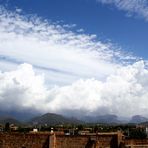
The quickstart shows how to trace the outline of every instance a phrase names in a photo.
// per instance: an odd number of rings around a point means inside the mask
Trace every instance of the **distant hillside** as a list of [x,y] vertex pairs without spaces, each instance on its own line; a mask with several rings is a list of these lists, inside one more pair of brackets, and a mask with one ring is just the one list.
[[4,111],[0,110],[0,118],[3,117],[13,118],[18,120],[19,121],[24,122],[28,121],[33,118],[33,117],[38,116],[41,114],[35,111],[34,113],[32,110],[28,109],[29,110],[16,111],[10,110],[12,111]]
[[67,118],[61,115],[56,114],[52,113],[46,113],[48,114],[44,114],[44,115],[33,118],[30,122],[31,124],[42,125],[46,125],[44,124],[51,125],[66,124],[80,124],[84,122],[78,120],[74,118]]
[[132,123],[140,123],[148,121],[148,118],[138,115],[135,115],[135,117],[134,115],[130,121]]
[[108,115],[97,116],[97,121],[103,123],[118,123],[121,121],[119,121],[117,116],[115,115],[108,114]]
[[91,123],[91,122],[94,123],[120,123],[120,121],[119,121],[117,116],[115,115],[108,114],[104,115],[92,116],[86,116],[83,118],[83,122],[84,121]]
[[77,124],[92,123],[96,123],[113,124],[131,123],[139,124],[140,123],[147,124],[148,126],[148,118],[144,117],[140,115],[137,115],[133,116],[130,120],[129,118],[125,120],[124,119],[113,114],[100,115],[94,116],[85,116],[85,115],[78,118],[68,117],[61,115],[53,113],[47,113],[43,115],[38,114],[40,113],[36,113],[36,114],[31,112],[28,116],[29,112],[25,111],[23,115],[23,112],[17,113],[19,112],[10,112],[12,113],[6,112],[1,112],[0,110],[0,124],[4,124],[8,122],[11,124],[21,125],[28,125],[26,124],[32,125],[36,125],[34,124],[41,125],[46,125],[44,124],[51,125],[68,124]]
[[0,116],[0,124],[4,124],[8,122],[11,124],[13,124],[17,125],[21,124],[21,122],[12,117],[6,116]]

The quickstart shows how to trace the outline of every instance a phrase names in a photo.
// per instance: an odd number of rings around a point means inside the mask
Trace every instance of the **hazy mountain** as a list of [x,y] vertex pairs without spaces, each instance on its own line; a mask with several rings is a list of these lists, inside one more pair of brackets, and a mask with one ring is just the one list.
[[41,114],[37,112],[30,109],[27,110],[17,111],[10,110],[12,111],[1,111],[0,109],[0,118],[3,117],[11,117],[23,122],[26,121],[28,121],[34,117],[37,116],[41,115]]
[[148,118],[144,117],[140,115],[136,115],[132,117],[130,121],[132,123],[139,123],[148,121]]
[[147,122],[148,120],[148,118],[138,115],[133,116],[131,119],[127,118],[125,119],[121,117],[119,117],[113,114],[100,115],[94,116],[82,116],[77,119],[78,118],[64,116],[62,115],[51,113],[49,113],[42,115],[38,113],[33,113],[33,111],[29,110],[28,111],[16,112],[6,112],[0,111],[0,124],[4,124],[7,122],[15,124],[27,123],[32,124],[39,124],[43,125],[46,124],[50,125],[65,124],[82,124],[86,122],[89,123],[140,123]]
[[66,124],[78,124],[83,123],[83,122],[74,118],[68,118],[61,115],[56,114],[52,113],[46,113],[48,114],[44,114],[44,115],[33,118],[30,122],[32,124],[43,125],[48,124],[46,125],[51,125]]
[[83,118],[81,119],[84,121],[91,123],[91,122],[94,123],[117,123],[121,122],[119,121],[117,116],[115,115],[110,114],[106,114],[106,115],[91,116],[86,116]]
[[21,124],[21,122],[14,118],[9,116],[0,116],[0,124],[4,124],[10,122],[8,123],[13,124],[17,125]]
[[103,123],[118,123],[121,121],[119,121],[117,116],[116,115],[112,115],[108,114],[107,115],[97,116],[97,121]]

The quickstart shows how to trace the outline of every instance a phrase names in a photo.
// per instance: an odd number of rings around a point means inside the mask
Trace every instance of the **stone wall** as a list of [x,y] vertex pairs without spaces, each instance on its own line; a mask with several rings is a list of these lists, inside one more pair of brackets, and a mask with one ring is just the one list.
[[43,134],[31,133],[27,134],[15,133],[1,133],[0,136],[0,148],[49,148],[49,139],[50,135],[48,134]]
[[[25,133],[27,134],[21,133],[0,133],[0,148],[118,148],[119,146],[120,145],[120,148],[148,148],[148,139],[141,140],[131,139],[123,139],[122,134],[120,133],[104,133],[87,135],[67,136],[63,134],[59,134],[43,133],[38,132],[36,133]],[[122,142],[122,147],[120,144],[121,144]]]
[[113,148],[118,148],[118,141],[117,137],[118,139],[117,135],[101,135],[103,136],[98,136],[99,148],[104,148],[108,147]]
[[43,133],[37,132],[39,133],[29,133],[25,134],[21,133],[0,133],[0,148],[118,148],[118,133],[114,133],[108,134],[110,133],[105,134],[101,134],[95,135],[97,134],[87,135],[73,135],[75,136],[57,134]]
[[62,135],[64,136],[56,136],[56,148],[85,148],[85,147],[89,141],[89,137],[87,136],[66,136]]
[[95,147],[100,148],[118,148],[118,136],[116,135],[87,135],[70,136],[60,135],[56,135],[55,146],[55,148],[97,148]]
[[142,139],[144,140],[140,139],[142,140],[138,139],[126,139],[124,142],[125,146],[128,148],[148,148],[148,139]]

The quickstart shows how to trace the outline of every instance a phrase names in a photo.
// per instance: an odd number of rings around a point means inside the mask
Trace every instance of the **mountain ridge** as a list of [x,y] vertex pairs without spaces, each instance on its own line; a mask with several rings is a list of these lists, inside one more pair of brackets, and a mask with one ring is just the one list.
[[[38,125],[49,125],[66,124],[76,124],[93,123],[99,123],[116,124],[133,123],[137,124],[145,122],[148,122],[148,118],[144,117],[140,115],[137,115],[133,116],[129,119],[124,121],[124,120],[117,118],[119,117],[113,114],[109,114],[93,116],[85,116],[77,118],[73,117],[69,117],[62,115],[54,113],[45,113],[47,114],[39,115],[35,115],[31,118],[28,120],[23,121],[18,118],[15,117],[17,116],[9,115],[4,115],[0,114],[0,124],[5,124],[7,122],[15,124],[21,124]],[[22,116],[21,119],[23,118]]]

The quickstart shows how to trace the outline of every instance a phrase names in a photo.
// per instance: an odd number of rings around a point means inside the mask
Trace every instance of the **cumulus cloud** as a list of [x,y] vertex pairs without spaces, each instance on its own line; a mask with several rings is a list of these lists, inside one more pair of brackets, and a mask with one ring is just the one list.
[[123,11],[127,12],[127,16],[131,16],[138,17],[145,19],[147,22],[148,20],[148,1],[146,0],[98,0],[96,1],[100,2],[104,4],[108,4],[110,5],[112,4],[118,8],[119,10],[123,10]]
[[53,98],[56,98],[49,104],[52,104],[53,108],[54,109],[58,110],[65,109],[70,109],[68,110],[74,109],[76,110],[81,109],[86,111],[86,113],[91,114],[95,113],[100,114],[102,114],[102,109],[104,114],[105,113],[111,113],[120,115],[125,116],[129,116],[137,114],[140,114],[147,115],[147,109],[148,101],[147,99],[148,95],[147,91],[148,87],[147,82],[148,70],[145,68],[143,60],[138,62],[134,63],[133,65],[129,65],[118,69],[115,74],[111,75],[107,77],[105,82],[102,82],[98,80],[92,79],[85,80],[85,81],[81,80],[76,82],[70,86],[66,86],[59,89],[57,95]]
[[0,73],[0,102],[1,106],[0,108],[3,110],[9,110],[18,109],[20,110],[24,108],[28,108],[32,107],[37,104],[42,101],[41,100],[45,98],[47,93],[46,94],[46,89],[43,82],[44,82],[43,77],[44,76],[41,76],[35,75],[31,65],[27,64],[23,64],[19,66],[17,70],[8,72]]
[[132,115],[138,114],[147,115],[148,110],[147,105],[148,107],[148,72],[143,61],[140,61],[130,65],[119,68],[113,75],[108,76],[104,82],[95,79],[79,80],[75,82],[70,85],[59,87],[57,86],[53,88],[47,88],[44,79],[44,75],[36,75],[31,65],[27,64],[23,64],[19,66],[17,70],[8,72],[0,73],[0,108],[3,110],[9,110],[16,109],[18,110],[30,108],[43,113],[50,112],[54,112],[66,114],[68,113],[64,111],[67,111],[73,115],[74,115],[77,110],[81,116],[85,111],[85,115],[104,114],[112,113],[115,114],[128,117]]
[[110,43],[104,43],[97,39],[95,35],[88,35],[77,31],[73,32],[69,30],[71,25],[60,25],[56,23],[51,23],[36,16],[23,16],[16,12],[11,12],[0,6],[0,89],[0,106],[1,110],[17,110],[32,109],[42,113],[53,112],[66,114],[67,112],[73,114],[77,113],[91,115],[97,114],[112,113],[125,116],[136,114],[145,114],[147,110],[147,92],[148,87],[147,83],[148,71],[143,61],[135,62],[139,59],[129,54],[123,54],[119,48]]

